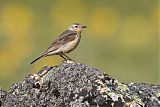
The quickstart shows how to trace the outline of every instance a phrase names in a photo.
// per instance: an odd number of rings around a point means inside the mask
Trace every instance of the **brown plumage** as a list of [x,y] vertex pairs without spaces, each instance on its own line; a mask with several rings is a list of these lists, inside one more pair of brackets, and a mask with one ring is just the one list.
[[85,28],[86,28],[86,26],[82,26],[82,25],[78,23],[73,23],[75,24],[70,25],[68,29],[66,30],[54,41],[52,43],[48,48],[41,56],[37,58],[33,61],[30,63],[32,64],[38,60],[43,57],[54,55],[59,55],[66,60],[69,59],[71,60],[71,58],[70,58],[66,55],[64,54],[67,53],[68,53],[75,49],[78,45],[80,41],[82,29]]

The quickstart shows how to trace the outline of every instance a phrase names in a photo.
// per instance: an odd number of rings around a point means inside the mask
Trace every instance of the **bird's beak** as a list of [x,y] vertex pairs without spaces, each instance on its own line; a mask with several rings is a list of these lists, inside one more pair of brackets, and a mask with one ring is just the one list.
[[88,27],[83,25],[82,28],[86,28]]

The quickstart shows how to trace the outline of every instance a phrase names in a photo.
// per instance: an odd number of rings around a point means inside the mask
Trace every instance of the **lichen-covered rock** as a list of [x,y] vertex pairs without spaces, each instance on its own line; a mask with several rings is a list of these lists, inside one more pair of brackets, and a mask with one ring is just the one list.
[[160,85],[157,86],[144,83],[139,84],[137,83],[131,83],[127,84],[129,88],[129,92],[130,92],[132,96],[139,96],[139,97],[144,104],[145,107],[160,107]]
[[5,91],[0,87],[0,107],[3,107],[4,106],[4,102],[6,99],[7,92]]
[[160,86],[143,84],[139,84],[133,83],[127,84],[121,83],[106,74],[100,73],[100,71],[94,68],[88,66],[84,64],[76,63],[62,63],[61,65],[52,67],[45,66],[36,74],[31,74],[26,77],[25,80],[15,84],[11,86],[4,99],[5,100],[0,100],[4,107],[160,107]]

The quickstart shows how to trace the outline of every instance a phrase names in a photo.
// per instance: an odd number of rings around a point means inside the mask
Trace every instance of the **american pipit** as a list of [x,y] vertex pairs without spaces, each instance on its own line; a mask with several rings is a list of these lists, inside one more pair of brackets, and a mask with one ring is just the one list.
[[72,23],[74,24],[70,25],[68,29],[66,30],[54,41],[53,42],[48,48],[41,56],[37,58],[33,61],[30,63],[32,64],[38,60],[43,57],[54,55],[60,55],[63,59],[68,60],[66,59],[71,60],[73,60],[64,53],[68,53],[75,49],[78,45],[80,41],[81,35],[81,31],[82,33],[83,28],[86,28],[86,26],[84,26],[78,23]]

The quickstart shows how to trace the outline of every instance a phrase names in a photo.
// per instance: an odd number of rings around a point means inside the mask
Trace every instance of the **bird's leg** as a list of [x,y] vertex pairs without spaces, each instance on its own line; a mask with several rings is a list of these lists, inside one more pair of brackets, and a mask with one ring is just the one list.
[[67,60],[62,54],[62,53],[59,54],[61,58],[62,57],[64,60],[68,61]]
[[70,60],[73,61],[72,59],[65,54],[63,53],[64,56]]

